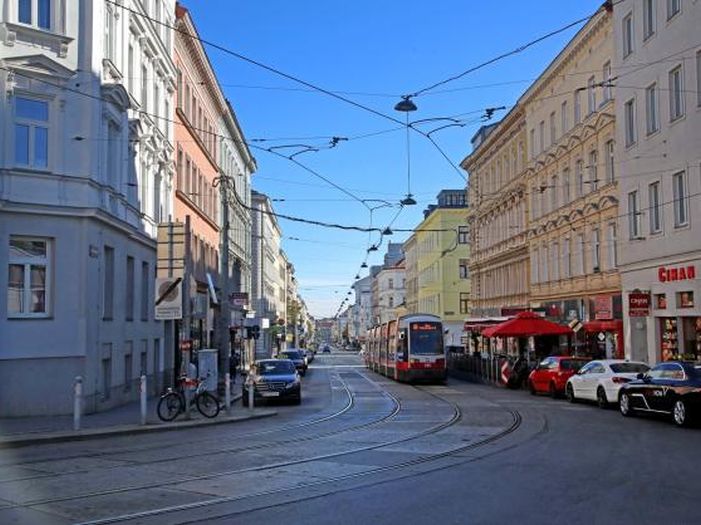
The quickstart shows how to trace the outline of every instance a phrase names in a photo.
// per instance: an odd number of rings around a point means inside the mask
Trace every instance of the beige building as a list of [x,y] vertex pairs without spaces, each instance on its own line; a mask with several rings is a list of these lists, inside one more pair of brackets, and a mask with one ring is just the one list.
[[616,247],[617,239],[618,191],[617,172],[615,160],[615,114],[612,86],[613,34],[612,13],[602,10],[582,28],[518,102],[524,109],[528,134],[529,154],[524,179],[527,186],[529,219],[527,235],[530,259],[530,307],[544,311],[547,317],[560,322],[576,320],[584,321],[577,342],[585,344],[587,351],[597,355],[623,356],[621,299]]
[[526,230],[527,222],[527,206],[525,177],[527,141],[525,115],[521,107],[517,105],[500,123],[482,127],[472,139],[473,152],[460,164],[470,175],[468,190],[469,213],[468,218],[471,253],[469,261],[469,270],[471,282],[471,316],[500,316],[526,309],[528,305],[529,279],[529,262]]
[[621,245],[619,261],[623,292],[626,357],[654,363],[670,359],[700,360],[701,356],[701,203],[701,48],[699,36],[701,21],[701,3],[687,0],[662,2],[625,0],[614,3],[616,97],[617,135],[616,154],[621,166],[620,173],[621,214],[619,218]]

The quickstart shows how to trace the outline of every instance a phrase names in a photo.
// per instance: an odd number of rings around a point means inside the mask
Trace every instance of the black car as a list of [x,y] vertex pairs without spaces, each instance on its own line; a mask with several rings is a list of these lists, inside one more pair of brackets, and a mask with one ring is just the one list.
[[701,414],[701,365],[687,362],[665,362],[657,365],[644,374],[639,374],[638,379],[622,385],[619,392],[619,405],[622,416],[630,416],[638,412],[665,414],[671,415],[676,425],[681,426],[688,425]]
[[308,366],[304,351],[297,349],[288,349],[279,353],[278,357],[281,359],[288,359],[292,361],[300,375],[305,376]]
[[244,407],[249,405],[249,381],[251,381],[256,405],[261,400],[278,399],[291,400],[296,404],[301,403],[301,383],[294,364],[290,359],[268,359],[256,361],[249,372],[249,377],[242,384],[242,400]]

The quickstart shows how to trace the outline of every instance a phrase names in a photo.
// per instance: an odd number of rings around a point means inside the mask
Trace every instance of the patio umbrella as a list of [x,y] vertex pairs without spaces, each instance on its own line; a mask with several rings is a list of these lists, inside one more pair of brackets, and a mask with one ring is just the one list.
[[519,312],[514,318],[483,330],[482,335],[488,337],[522,337],[552,335],[567,335],[573,332],[569,326],[562,325],[546,320],[536,313],[525,311],[527,312]]

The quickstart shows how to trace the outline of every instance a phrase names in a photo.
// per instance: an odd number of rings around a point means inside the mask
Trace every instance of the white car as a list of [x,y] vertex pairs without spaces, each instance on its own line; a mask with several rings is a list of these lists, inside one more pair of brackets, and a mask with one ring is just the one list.
[[617,401],[621,385],[637,378],[637,374],[646,372],[651,368],[646,364],[642,362],[623,360],[596,360],[588,363],[584,366],[574,375],[568,379],[565,389],[566,398],[571,402],[579,400],[589,400],[596,401],[600,408],[605,408],[611,403]]

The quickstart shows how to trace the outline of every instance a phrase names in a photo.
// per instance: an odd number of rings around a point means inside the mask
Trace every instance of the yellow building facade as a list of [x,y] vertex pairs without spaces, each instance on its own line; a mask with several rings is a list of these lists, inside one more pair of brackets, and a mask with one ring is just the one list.
[[[411,253],[405,253],[416,279],[416,297],[413,306],[417,312],[440,316],[447,331],[445,341],[447,346],[459,346],[462,334],[463,322],[469,311],[470,295],[470,282],[468,264],[470,254],[468,229],[466,221],[467,209],[466,195],[464,190],[443,190],[438,194],[438,205],[431,205],[424,213],[424,220],[416,227],[414,235],[407,243]],[[411,276],[407,274],[407,280],[411,283]]]
[[587,351],[600,356],[622,355],[622,332],[620,282],[616,255],[618,206],[617,167],[614,157],[615,121],[611,67],[614,49],[612,14],[602,11],[584,26],[517,103],[522,107],[528,132],[528,160],[524,175],[528,198],[528,220],[527,239],[530,262],[530,288],[529,307],[543,311],[547,317],[560,322],[581,321],[584,326],[577,339]]

